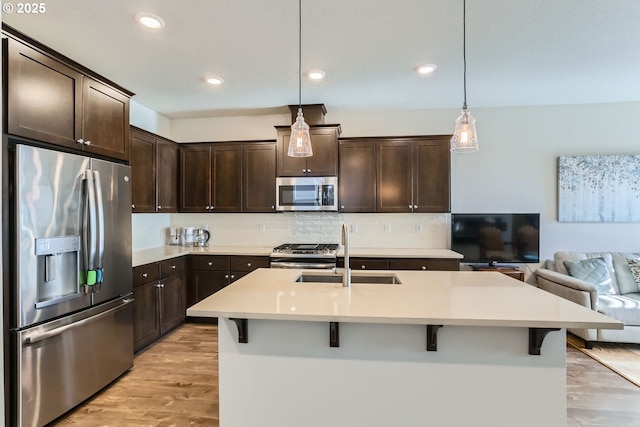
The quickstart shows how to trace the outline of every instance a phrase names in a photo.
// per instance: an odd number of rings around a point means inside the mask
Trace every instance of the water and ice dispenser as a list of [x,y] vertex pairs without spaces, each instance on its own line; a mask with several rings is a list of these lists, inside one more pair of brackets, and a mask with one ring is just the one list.
[[81,268],[80,263],[80,236],[72,236],[41,238],[35,239],[35,254],[37,258],[37,308],[47,306],[80,296],[80,291],[79,273]]

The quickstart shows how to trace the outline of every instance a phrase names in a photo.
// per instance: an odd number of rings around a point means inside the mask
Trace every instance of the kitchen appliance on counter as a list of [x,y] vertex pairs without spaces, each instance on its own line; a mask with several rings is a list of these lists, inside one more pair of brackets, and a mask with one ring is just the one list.
[[193,236],[193,238],[194,246],[199,247],[205,247],[209,245],[210,233],[207,229],[201,228],[196,228],[198,229],[194,229]]
[[131,242],[131,168],[127,166],[97,159],[14,143],[9,139],[8,180],[10,244],[7,289],[9,297],[4,304],[10,314],[9,329],[11,378],[11,424],[21,426],[43,426],[94,394],[133,366],[133,316]]
[[336,268],[337,262],[337,255],[339,248],[339,244],[328,244],[324,243],[318,244],[288,243],[275,247],[270,255],[270,268],[289,268],[312,269],[331,269]]
[[333,176],[329,177],[280,177],[276,178],[276,211],[338,211],[338,192],[337,177]]

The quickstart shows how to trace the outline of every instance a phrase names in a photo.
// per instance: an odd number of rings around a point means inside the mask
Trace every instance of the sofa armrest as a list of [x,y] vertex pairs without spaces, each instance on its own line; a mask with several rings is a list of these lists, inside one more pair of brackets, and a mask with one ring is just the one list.
[[538,287],[591,309],[597,310],[598,292],[595,285],[584,281],[561,273],[546,269],[540,268],[535,272],[538,283]]

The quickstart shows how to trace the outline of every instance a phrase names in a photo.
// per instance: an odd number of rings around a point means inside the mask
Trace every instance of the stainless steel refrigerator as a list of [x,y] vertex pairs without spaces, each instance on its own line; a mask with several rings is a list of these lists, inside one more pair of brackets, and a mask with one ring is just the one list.
[[63,414],[104,387],[133,366],[133,325],[131,245],[131,211],[130,166],[21,144],[10,145],[10,190],[12,249],[10,284],[10,328],[14,423],[20,426],[42,426]]

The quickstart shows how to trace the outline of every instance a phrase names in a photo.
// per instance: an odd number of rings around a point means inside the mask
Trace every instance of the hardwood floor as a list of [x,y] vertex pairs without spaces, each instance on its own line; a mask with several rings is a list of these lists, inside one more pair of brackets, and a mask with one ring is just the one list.
[[[51,425],[56,427],[69,426],[95,427],[101,426],[140,427],[197,426],[215,427],[219,425],[218,414],[217,326],[188,323],[179,327],[160,341],[151,346],[136,356],[134,368],[105,390]],[[568,417],[567,427],[610,427],[640,425],[640,388],[634,385],[574,348],[567,346],[567,395]]]

